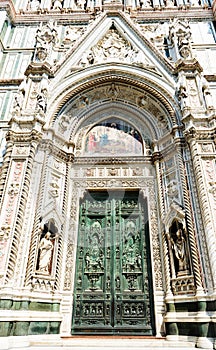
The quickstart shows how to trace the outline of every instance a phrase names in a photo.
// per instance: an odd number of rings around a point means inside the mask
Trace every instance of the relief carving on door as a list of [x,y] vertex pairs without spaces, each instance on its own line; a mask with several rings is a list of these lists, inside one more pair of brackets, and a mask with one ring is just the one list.
[[150,255],[148,236],[148,221],[147,204],[145,199],[140,200],[138,191],[102,191],[100,192],[89,192],[80,203],[80,220],[77,250],[76,271],[76,278],[74,292],[74,304],[72,328],[72,334],[132,334],[154,335],[154,330],[153,304],[151,276]]

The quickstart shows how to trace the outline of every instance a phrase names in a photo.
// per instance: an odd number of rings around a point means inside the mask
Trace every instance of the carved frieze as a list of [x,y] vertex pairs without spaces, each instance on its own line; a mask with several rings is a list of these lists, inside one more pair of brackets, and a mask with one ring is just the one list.
[[214,150],[214,144],[211,142],[203,142],[199,144],[200,152],[206,154],[213,154]]
[[26,145],[14,145],[13,149],[12,156],[16,156],[25,157],[29,155],[30,150],[30,146],[29,146],[25,144]]

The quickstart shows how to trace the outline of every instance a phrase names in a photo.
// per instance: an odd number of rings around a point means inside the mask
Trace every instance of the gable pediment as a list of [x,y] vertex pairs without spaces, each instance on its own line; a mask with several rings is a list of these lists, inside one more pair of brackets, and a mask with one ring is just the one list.
[[156,49],[149,39],[144,35],[132,21],[131,19],[120,13],[116,13],[116,15],[109,15],[109,13],[103,13],[100,17],[93,22],[87,30],[71,48],[68,48],[68,51],[64,58],[56,67],[56,74],[60,73],[61,77],[70,75],[73,71],[95,65],[110,63],[118,63],[136,66],[142,68],[153,71],[162,77],[166,75],[166,80],[174,72],[174,68],[167,58],[162,55],[160,51]]
[[129,41],[124,37],[120,33],[113,24],[110,28],[102,38],[98,41],[96,45],[91,47],[82,57],[78,64],[80,66],[84,67],[93,64],[116,62],[132,64],[142,67],[147,67],[152,69],[156,69],[144,52],[141,50],[134,44]]

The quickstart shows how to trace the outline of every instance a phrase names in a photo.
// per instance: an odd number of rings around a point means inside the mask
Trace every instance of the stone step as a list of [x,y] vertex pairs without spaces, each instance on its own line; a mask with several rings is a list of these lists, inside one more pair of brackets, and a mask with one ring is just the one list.
[[78,337],[62,337],[55,335],[39,335],[35,336],[29,336],[23,337],[19,336],[15,337],[0,338],[0,350],[58,350],[62,349],[69,350],[104,350],[102,349],[110,350],[117,350],[115,349],[124,350],[144,350],[142,349],[151,350],[189,350],[195,348],[195,342],[172,340],[168,340],[161,338],[132,337],[96,336],[88,337],[90,336]]

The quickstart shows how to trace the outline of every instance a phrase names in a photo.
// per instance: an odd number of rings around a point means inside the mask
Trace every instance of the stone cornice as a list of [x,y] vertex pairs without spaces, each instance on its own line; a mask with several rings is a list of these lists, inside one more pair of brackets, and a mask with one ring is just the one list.
[[[54,155],[60,159],[66,161],[64,162],[71,161],[71,163],[74,159],[74,154],[72,153],[67,152],[61,149],[57,146],[50,140],[46,140],[42,139],[40,144],[39,147],[42,150],[47,150],[49,153]],[[72,144],[68,144],[68,147],[72,146],[73,149],[74,145],[74,144],[70,143]]]
[[42,75],[44,73],[48,75],[49,77],[53,77],[52,68],[50,64],[46,62],[42,63],[31,62],[28,66],[24,74],[27,76],[31,74],[36,75]]
[[133,13],[131,14],[131,18],[133,18],[139,21],[145,20],[145,22],[153,22],[156,20],[160,21],[168,19],[178,18],[181,19],[186,18],[189,20],[213,20],[213,17],[212,8],[204,9],[198,8],[194,9],[180,10],[176,8],[175,9],[167,8],[168,9],[163,9],[163,11],[156,11],[151,9],[149,10],[141,11],[137,13]]
[[193,140],[215,140],[215,127],[211,129],[205,130],[196,129],[194,126],[184,131],[185,139],[189,142]]
[[[43,14],[43,21],[47,21],[51,20],[56,21],[63,23],[73,22],[82,24],[87,23],[95,17],[95,12],[79,11],[68,12],[68,11],[63,9],[60,11],[51,10],[47,13],[43,13],[39,11],[36,13],[32,12],[28,12],[16,13],[16,11],[12,0],[2,0],[0,4],[0,10],[3,9],[7,10],[8,15],[13,23],[17,24],[40,23]],[[139,21],[151,22],[155,21],[168,20],[174,18],[186,18],[192,20],[214,20],[213,12],[212,8],[204,9],[200,7],[195,8],[191,9],[179,10],[176,5],[176,8],[163,8],[163,11],[158,11],[153,8],[143,10],[135,11],[130,12],[130,18]],[[116,9],[115,11],[121,12],[121,9]],[[106,7],[102,10],[106,13]],[[108,8],[108,12],[110,12],[110,8]]]
[[154,152],[152,156],[153,162],[154,163],[163,159],[162,153],[159,151],[155,151],[157,152]]
[[188,72],[195,71],[202,72],[203,70],[203,69],[200,64],[197,60],[196,58],[191,58],[193,59],[189,59],[185,60],[181,59],[176,62],[176,72],[181,71],[190,71]]
[[19,86],[20,84],[23,80],[24,79],[0,79],[0,87],[3,86]]
[[107,165],[105,164],[112,165],[116,164],[127,165],[133,163],[133,164],[142,163],[143,165],[143,162],[147,163],[151,163],[152,161],[152,157],[150,156],[134,156],[130,157],[119,157],[121,158],[114,157],[110,158],[98,157],[75,157],[74,161],[74,165],[93,165],[97,164],[98,166],[101,165]]
[[38,141],[41,139],[42,135],[41,133],[35,130],[33,130],[29,133],[30,132],[17,133],[11,130],[9,130],[6,135],[6,138],[8,142],[20,142],[28,144],[29,143],[33,141]]
[[216,82],[216,74],[212,74],[214,75],[204,75],[204,76],[208,82]]

